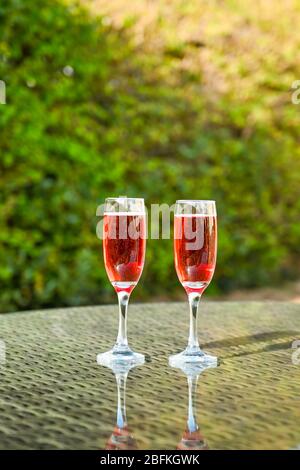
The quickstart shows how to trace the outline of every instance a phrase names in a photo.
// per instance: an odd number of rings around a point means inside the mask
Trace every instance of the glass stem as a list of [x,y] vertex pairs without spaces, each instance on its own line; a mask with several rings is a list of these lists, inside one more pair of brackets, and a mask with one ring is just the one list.
[[197,334],[197,321],[198,307],[200,300],[201,296],[202,295],[194,292],[188,294],[188,297],[190,309],[190,327],[189,331],[188,350],[192,351],[196,351],[199,350],[199,346]]
[[122,291],[118,293],[119,307],[119,327],[116,345],[117,348],[128,349],[127,332],[127,313],[128,309],[129,297],[130,296],[127,292],[123,291]]
[[118,395],[117,416],[117,426],[122,429],[126,427],[127,426],[126,411],[126,381],[128,373],[129,372],[125,373],[122,373],[116,374],[117,390]]
[[196,396],[196,390],[197,386],[198,376],[193,375],[189,375],[187,379],[188,381],[188,418],[187,422],[188,430],[190,433],[194,432],[198,430],[198,427],[196,419],[196,415],[194,409],[194,403]]

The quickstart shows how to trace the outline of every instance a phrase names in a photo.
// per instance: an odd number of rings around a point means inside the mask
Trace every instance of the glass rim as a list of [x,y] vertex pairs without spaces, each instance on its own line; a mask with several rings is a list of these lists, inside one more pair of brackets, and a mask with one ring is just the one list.
[[105,198],[105,201],[117,201],[115,202],[127,200],[128,201],[143,201],[144,203],[144,198],[139,198],[129,197],[123,196],[125,197],[111,197]]
[[186,203],[184,204],[191,203],[216,203],[216,201],[214,200],[177,200],[176,203]]

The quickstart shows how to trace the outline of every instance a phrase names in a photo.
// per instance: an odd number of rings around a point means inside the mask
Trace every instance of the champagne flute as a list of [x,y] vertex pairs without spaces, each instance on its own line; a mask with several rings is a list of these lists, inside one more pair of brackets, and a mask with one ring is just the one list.
[[176,202],[174,218],[174,251],[176,272],[180,281],[187,293],[190,307],[190,324],[188,344],[184,351],[170,357],[170,365],[174,367],[178,367],[186,363],[201,364],[208,366],[212,366],[217,364],[217,358],[204,353],[199,346],[197,334],[197,319],[198,307],[200,300],[202,294],[209,284],[213,276],[216,262],[217,246],[217,218],[215,201],[187,200],[180,200]]
[[116,343],[110,351],[97,355],[97,362],[107,366],[112,366],[113,364],[124,363],[133,365],[144,363],[144,355],[132,351],[128,346],[127,333],[127,314],[129,298],[131,293],[138,282],[143,270],[145,256],[146,242],[146,216],[144,203],[144,199],[136,198],[118,197],[120,198],[107,198],[105,202],[103,226],[103,247],[105,268],[109,278],[118,296],[119,306],[119,329]]

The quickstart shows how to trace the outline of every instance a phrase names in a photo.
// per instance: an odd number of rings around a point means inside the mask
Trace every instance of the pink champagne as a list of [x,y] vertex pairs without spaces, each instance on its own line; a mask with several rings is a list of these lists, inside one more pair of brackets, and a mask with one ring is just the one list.
[[108,213],[104,214],[104,218],[103,233],[104,237],[103,244],[105,266],[109,279],[117,292],[124,291],[131,293],[140,278],[143,268],[145,256],[146,241],[145,236],[145,215],[141,213],[123,213]]
[[215,269],[217,248],[217,225],[216,216],[196,214],[181,214],[174,217],[174,241],[175,265],[178,277],[187,293],[193,292],[202,293],[211,281]]

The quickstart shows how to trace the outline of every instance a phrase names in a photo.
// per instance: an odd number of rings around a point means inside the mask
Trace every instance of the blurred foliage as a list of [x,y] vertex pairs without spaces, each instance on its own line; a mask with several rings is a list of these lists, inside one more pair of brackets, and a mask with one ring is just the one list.
[[[208,292],[215,294],[237,288],[277,284],[299,275],[300,247],[300,184],[299,107],[291,104],[291,85],[300,75],[300,65],[296,59],[300,45],[295,2],[289,2],[283,13],[278,6],[256,14],[242,2],[211,2],[199,11],[199,1],[166,3],[175,15],[165,15],[158,9],[151,16],[147,10],[150,3],[140,0],[141,16],[125,10],[127,2],[94,2],[100,17],[76,3],[53,0],[8,0],[0,6],[0,78],[7,83],[7,105],[0,105],[0,172],[0,311],[19,309],[108,302],[113,296],[103,265],[100,241],[96,237],[96,208],[106,196],[123,195],[145,197],[147,203],[173,203],[177,199],[216,199],[219,216],[219,254],[216,275]],[[182,293],[173,266],[172,240],[148,240],[145,273],[134,295],[136,299],[175,298]],[[117,3],[120,7],[115,20],[106,12]],[[162,2],[150,2],[153,8]]]

